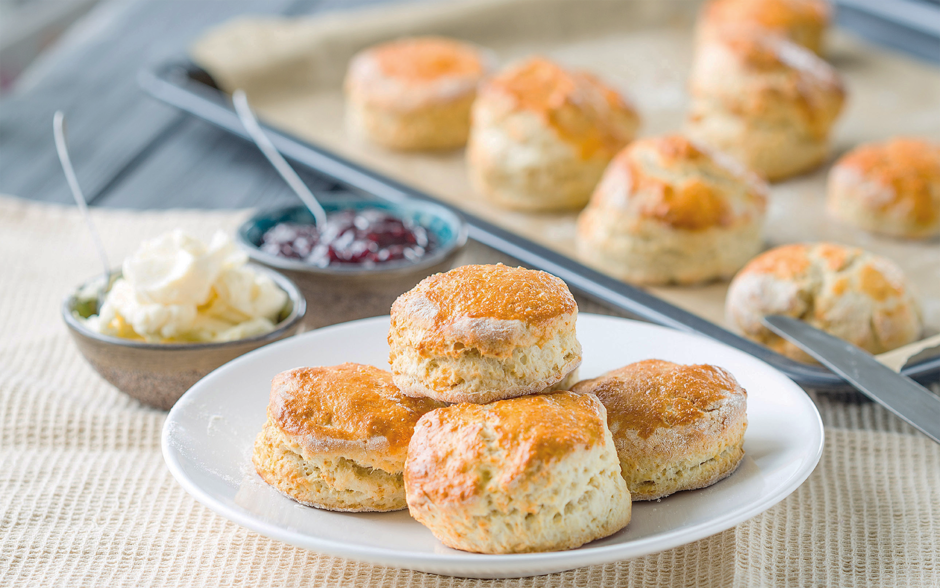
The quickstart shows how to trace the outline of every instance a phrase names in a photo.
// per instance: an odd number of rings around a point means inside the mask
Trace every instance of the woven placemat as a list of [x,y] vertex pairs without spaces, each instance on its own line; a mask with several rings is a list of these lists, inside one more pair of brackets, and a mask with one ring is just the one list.
[[[165,413],[143,407],[102,381],[77,353],[59,316],[59,305],[71,287],[100,271],[84,225],[73,209],[0,197],[0,586],[249,586],[459,587],[482,586],[543,587],[632,586],[940,586],[940,448],[871,404],[816,397],[828,429],[823,460],[805,484],[777,507],[735,528],[691,544],[648,557],[541,577],[496,581],[460,579],[380,567],[316,554],[271,540],[230,523],[194,501],[177,485],[163,463],[158,440]],[[143,239],[178,226],[206,238],[216,229],[233,230],[245,212],[135,212],[95,210],[95,219],[113,261],[118,263]],[[493,261],[500,258],[490,251],[471,247],[466,261]]]

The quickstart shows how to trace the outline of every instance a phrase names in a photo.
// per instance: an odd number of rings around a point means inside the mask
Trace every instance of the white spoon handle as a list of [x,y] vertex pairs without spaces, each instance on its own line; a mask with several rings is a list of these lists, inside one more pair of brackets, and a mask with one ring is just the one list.
[[261,128],[249,105],[245,92],[239,89],[233,92],[232,99],[236,112],[244,127],[255,143],[285,181],[303,202],[313,215],[318,227],[324,227],[327,221],[326,212],[297,174],[279,152]]
[[57,111],[54,115],[54,138],[58,156],[72,194],[78,208],[90,232],[104,268],[105,281],[103,289],[107,289],[110,285],[111,269],[103,243],[90,216],[85,198],[80,187],[70,160],[65,131],[65,117],[63,111]]

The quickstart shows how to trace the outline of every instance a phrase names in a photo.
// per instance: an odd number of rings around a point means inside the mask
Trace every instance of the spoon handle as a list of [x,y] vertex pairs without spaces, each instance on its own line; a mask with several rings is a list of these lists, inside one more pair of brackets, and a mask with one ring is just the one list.
[[233,92],[232,97],[234,107],[244,127],[255,143],[285,181],[313,214],[317,227],[324,227],[327,221],[327,216],[325,211],[305,184],[279,152],[261,128],[248,103],[246,94],[240,89]]
[[70,160],[65,131],[65,117],[63,111],[57,111],[54,115],[53,126],[55,143],[59,159],[75,202],[90,232],[95,246],[104,268],[105,284],[103,288],[107,288],[110,283],[111,269],[104,246],[88,211],[87,203],[79,184]]

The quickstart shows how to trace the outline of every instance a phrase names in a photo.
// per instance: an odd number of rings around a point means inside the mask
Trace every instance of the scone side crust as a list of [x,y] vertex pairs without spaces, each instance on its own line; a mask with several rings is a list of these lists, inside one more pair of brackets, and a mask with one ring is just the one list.
[[539,392],[560,381],[579,366],[582,358],[581,347],[576,335],[576,315],[559,319],[554,336],[548,339],[537,337],[527,330],[520,330],[518,336],[493,349],[491,353],[484,354],[480,349],[460,343],[460,338],[443,340],[433,350],[415,343],[427,335],[420,327],[391,328],[389,333],[390,361],[395,383],[403,394],[431,398],[445,402],[482,402]]
[[312,452],[332,452],[371,453],[377,456],[384,455],[393,460],[403,460],[415,424],[423,414],[441,405],[429,399],[416,399],[403,395],[395,386],[390,373],[371,366],[347,363],[338,366],[328,367],[298,368],[277,374],[272,383],[269,408],[272,420],[285,434],[301,442]]
[[[742,463],[745,452],[743,448],[743,438],[735,444],[729,446],[716,456],[705,460],[693,467],[684,471],[680,467],[667,473],[673,475],[664,483],[656,483],[650,484],[647,480],[633,485],[636,490],[631,490],[631,496],[634,501],[648,501],[661,499],[681,491],[701,489],[715,484],[733,474]],[[620,465],[624,466],[626,462],[622,460]],[[628,487],[632,486],[628,481]]]
[[703,230],[689,231],[674,229],[655,220],[633,218],[629,212],[591,206],[583,211],[578,220],[576,240],[577,252],[583,262],[613,276],[631,283],[648,285],[667,284],[695,284],[717,279],[729,279],[762,249],[762,218],[728,227],[712,227]]
[[452,404],[463,403],[485,404],[495,401],[509,399],[544,392],[550,389],[555,389],[580,367],[581,361],[580,355],[573,359],[542,379],[530,382],[511,381],[512,383],[494,387],[488,387],[484,390],[475,390],[467,386],[428,386],[426,378],[418,378],[406,373],[395,374],[395,381],[403,394],[417,398],[431,398],[438,401]]
[[252,462],[256,471],[264,481],[285,496],[307,506],[341,512],[386,512],[406,508],[402,471],[391,472],[376,469],[336,455],[311,455],[279,429],[269,414],[265,424],[255,441],[252,457]]
[[584,159],[576,148],[564,142],[532,112],[520,112],[496,113],[479,103],[474,105],[472,129],[468,138],[466,154],[469,180],[476,193],[501,207],[519,210],[558,210],[584,207],[613,153],[598,152]]

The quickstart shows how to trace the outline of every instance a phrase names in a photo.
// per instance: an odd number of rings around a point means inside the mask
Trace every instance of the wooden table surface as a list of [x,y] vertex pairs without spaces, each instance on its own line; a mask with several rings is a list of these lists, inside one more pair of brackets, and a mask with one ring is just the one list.
[[[52,115],[59,108],[67,114],[70,146],[77,175],[91,205],[130,208],[234,208],[282,205],[295,199],[254,146],[146,96],[135,80],[140,69],[185,54],[187,46],[207,27],[244,13],[298,15],[360,6],[381,0],[106,0],[68,32],[64,38],[20,79],[14,92],[0,99],[0,192],[34,200],[64,203],[72,201],[56,157],[52,134]],[[840,11],[840,22],[873,37],[885,38],[892,43],[912,36],[874,28],[848,9]],[[307,170],[299,171],[312,188],[323,190],[337,187]],[[922,42],[912,52],[940,53]]]

